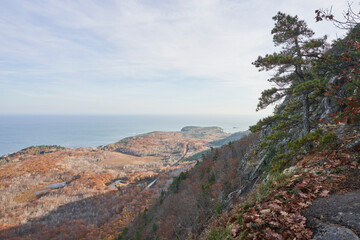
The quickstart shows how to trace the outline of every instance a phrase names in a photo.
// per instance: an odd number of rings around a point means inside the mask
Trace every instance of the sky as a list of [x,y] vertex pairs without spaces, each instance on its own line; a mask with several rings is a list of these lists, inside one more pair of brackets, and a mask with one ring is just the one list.
[[[128,0],[30,0],[1,0],[0,8],[0,114],[233,114],[254,115],[260,92],[270,86],[267,81],[271,73],[258,71],[251,63],[259,56],[279,50],[273,46],[271,31],[274,24],[272,17],[279,11],[298,16],[306,21],[309,27],[315,31],[317,37],[327,34],[330,40],[345,35],[344,31],[338,29],[328,22],[315,23],[315,9],[333,7],[334,16],[340,16],[347,5],[347,1],[331,0],[200,0]],[[261,115],[271,114],[270,108],[257,113]]]

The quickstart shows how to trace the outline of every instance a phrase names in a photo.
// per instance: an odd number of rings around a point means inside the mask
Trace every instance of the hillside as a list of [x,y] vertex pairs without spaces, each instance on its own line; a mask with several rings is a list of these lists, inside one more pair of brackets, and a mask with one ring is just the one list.
[[358,26],[350,29],[347,36],[334,42],[329,50],[326,44],[326,38],[312,39],[313,33],[304,22],[295,17],[280,12],[272,19],[276,22],[273,31],[275,45],[284,46],[283,51],[259,57],[253,64],[261,70],[274,70],[275,72],[269,80],[275,87],[263,91],[259,101],[258,109],[262,109],[277,102],[273,115],[267,117],[250,127],[252,133],[238,141],[231,142],[219,148],[213,149],[202,156],[203,161],[174,179],[172,184],[151,207],[142,212],[134,222],[124,229],[117,239],[206,239],[210,240],[227,239],[315,239],[330,240],[341,239],[358,240],[360,236],[359,194],[360,156],[360,125],[359,30]]
[[[268,167],[263,163],[269,161],[270,156],[261,152],[258,145],[261,140],[258,135],[252,134],[233,143],[211,151],[205,156],[204,160],[182,175],[174,180],[167,192],[162,195],[152,207],[140,214],[138,219],[129,226],[121,239],[131,239],[131,236],[137,236],[141,239],[234,239],[311,239],[312,234],[326,234],[326,230],[335,231],[332,223],[337,225],[337,231],[353,234],[352,231],[358,229],[358,219],[356,207],[345,211],[346,205],[349,201],[355,206],[358,202],[358,198],[354,197],[350,200],[341,200],[345,203],[337,202],[338,209],[326,209],[327,203],[322,203],[320,199],[338,194],[349,193],[357,194],[360,184],[359,180],[360,168],[359,162],[360,150],[360,130],[358,126],[329,126],[323,129],[327,133],[333,132],[339,136],[324,148],[314,141],[316,147],[310,152],[300,155],[293,162],[293,166],[282,172],[278,172],[268,176]],[[313,204],[319,207],[317,211],[311,210],[301,213]],[[306,222],[306,218],[315,220]],[[339,220],[350,218],[346,222]]]
[[188,157],[196,153],[209,149],[208,143],[228,137],[231,134],[225,133],[220,127],[198,127],[191,126],[182,128],[180,132],[153,132],[126,138],[118,142],[107,145],[102,149],[109,150],[141,157],[144,156],[153,156],[161,158],[164,162],[172,164],[180,160]]
[[[241,204],[235,204],[229,212],[225,213],[219,218],[212,222],[212,226],[203,233],[207,239],[313,239],[358,239],[357,235],[360,229],[357,203],[358,205],[360,183],[358,177],[360,173],[358,140],[360,136],[358,132],[354,134],[353,129],[349,128],[343,129],[335,128],[340,137],[325,149],[319,146],[295,161],[293,166],[280,173],[271,175],[266,181],[262,181],[249,195],[241,194],[237,201]],[[333,207],[329,207],[332,203]]]
[[221,146],[240,139],[245,136],[249,134],[251,132],[247,131],[241,131],[243,132],[238,132],[234,133],[227,137],[223,139],[218,140],[210,142],[209,145],[216,147],[220,147]]
[[[80,238],[97,239],[101,236],[108,238],[115,236],[141,211],[151,203],[151,199],[157,196],[170,185],[173,177],[193,166],[196,161],[178,162],[182,159],[200,151],[209,149],[208,142],[220,139],[229,135],[223,132],[221,128],[211,127],[192,127],[191,129],[175,132],[154,132],[124,139],[114,144],[96,148],[83,148],[71,149],[58,146],[33,146],[11,154],[2,156],[0,168],[0,189],[2,193],[0,197],[0,239],[48,239],[52,238],[59,239]],[[128,151],[120,151],[121,146]]]

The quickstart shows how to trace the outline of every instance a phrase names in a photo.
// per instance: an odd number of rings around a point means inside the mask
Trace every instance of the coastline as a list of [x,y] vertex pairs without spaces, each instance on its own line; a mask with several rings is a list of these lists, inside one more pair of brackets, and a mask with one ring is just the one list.
[[90,147],[96,147],[116,142],[124,138],[155,131],[179,131],[182,127],[191,125],[202,126],[218,126],[224,129],[225,132],[231,133],[244,130],[258,117],[237,115],[231,116],[227,115],[211,116],[205,115],[201,116],[177,115],[120,115],[102,116],[88,115],[84,116],[72,115],[43,115],[0,115],[0,156],[16,152],[21,150],[30,146],[45,145],[59,145],[67,148]]

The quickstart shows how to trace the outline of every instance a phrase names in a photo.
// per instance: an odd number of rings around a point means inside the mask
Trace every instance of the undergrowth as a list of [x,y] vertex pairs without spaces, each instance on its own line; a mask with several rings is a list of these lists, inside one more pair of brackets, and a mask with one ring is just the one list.
[[[272,195],[276,195],[276,190],[285,186],[291,181],[291,177],[298,173],[299,172],[281,173],[275,173],[265,182],[257,186],[257,188],[249,195],[245,201],[237,207],[242,210],[236,213],[236,223],[241,224],[244,219],[244,213],[249,212],[251,208],[255,207],[256,208],[260,207],[262,201]],[[211,230],[211,231],[206,238],[206,240],[231,239],[234,239],[231,231],[230,224],[225,225]],[[242,239],[242,236],[246,236],[244,232],[238,236],[238,239]],[[243,230],[240,226],[240,230]]]

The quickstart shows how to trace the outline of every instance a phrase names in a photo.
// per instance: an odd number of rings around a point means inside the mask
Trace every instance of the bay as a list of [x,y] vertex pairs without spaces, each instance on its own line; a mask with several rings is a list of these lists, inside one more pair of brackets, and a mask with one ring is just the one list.
[[127,137],[154,131],[180,131],[183,126],[218,126],[224,129],[225,132],[234,132],[247,130],[249,125],[253,124],[258,120],[258,116],[229,115],[0,115],[0,156],[6,154],[18,151],[29,146],[42,145],[58,145],[71,148],[82,147],[95,147],[115,142]]

